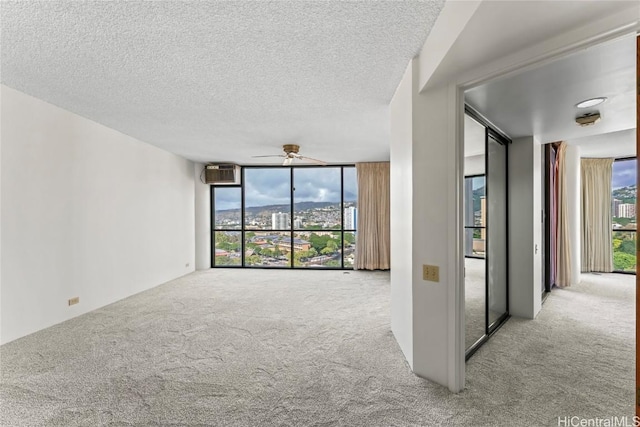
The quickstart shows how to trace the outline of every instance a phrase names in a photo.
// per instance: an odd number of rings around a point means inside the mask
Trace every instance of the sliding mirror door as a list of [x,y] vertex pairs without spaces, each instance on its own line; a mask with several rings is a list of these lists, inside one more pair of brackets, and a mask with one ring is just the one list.
[[464,228],[465,284],[465,348],[470,348],[484,337],[486,333],[486,264],[485,260],[486,246],[486,183],[485,170],[486,166],[485,145],[485,127],[466,114],[465,118],[464,201]]
[[467,359],[499,328],[508,317],[508,176],[507,153],[509,140],[491,128],[485,120],[469,108],[465,117],[464,202],[464,245],[465,267],[465,342]]
[[507,314],[507,302],[508,252],[507,244],[508,230],[507,207],[507,146],[505,142],[499,141],[487,127],[487,185],[488,189],[486,198],[487,202],[487,286],[487,333],[491,332],[501,318]]

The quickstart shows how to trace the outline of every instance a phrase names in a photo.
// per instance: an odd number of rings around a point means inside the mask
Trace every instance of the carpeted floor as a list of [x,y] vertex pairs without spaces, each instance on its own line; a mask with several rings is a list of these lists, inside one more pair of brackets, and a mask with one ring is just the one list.
[[444,388],[412,375],[389,329],[389,273],[322,271],[212,270],[195,273],[0,347],[1,365],[0,424],[4,426],[356,426],[558,426],[558,416],[599,417],[633,415],[635,277],[619,275],[586,275],[582,285],[552,292],[536,321],[512,319],[467,363],[467,390],[453,395]]

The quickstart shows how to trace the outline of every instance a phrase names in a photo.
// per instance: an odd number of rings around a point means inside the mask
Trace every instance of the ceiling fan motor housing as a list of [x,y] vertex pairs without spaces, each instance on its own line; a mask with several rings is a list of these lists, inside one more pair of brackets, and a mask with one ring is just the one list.
[[292,153],[296,153],[296,155],[299,151],[299,145],[291,144],[287,144],[283,145],[283,151],[287,154]]
[[599,112],[595,112],[593,113],[589,113],[576,117],[575,121],[578,125],[583,127],[593,125],[600,120],[601,117]]

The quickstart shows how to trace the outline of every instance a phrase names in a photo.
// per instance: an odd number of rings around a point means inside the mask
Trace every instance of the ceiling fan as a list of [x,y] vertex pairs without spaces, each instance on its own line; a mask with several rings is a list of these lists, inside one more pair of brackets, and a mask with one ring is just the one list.
[[291,165],[294,160],[299,160],[306,161],[322,165],[327,165],[327,163],[323,161],[311,158],[304,156],[298,154],[300,148],[299,145],[291,144],[284,144],[283,147],[284,154],[276,155],[267,155],[251,156],[255,158],[266,157],[279,157],[284,158],[283,166]]

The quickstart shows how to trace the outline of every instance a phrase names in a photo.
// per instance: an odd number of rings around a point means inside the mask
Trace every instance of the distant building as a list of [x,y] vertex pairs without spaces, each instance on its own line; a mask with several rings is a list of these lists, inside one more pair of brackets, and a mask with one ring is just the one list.
[[285,230],[289,228],[289,214],[287,213],[277,212],[279,213],[273,213],[272,216],[272,229],[275,230]]
[[621,218],[635,218],[636,216],[636,205],[634,204],[622,203],[624,204],[619,204],[618,209],[618,214],[617,216]]
[[215,256],[218,257],[225,257],[230,255],[231,254],[227,251],[217,248],[215,248]]
[[618,217],[618,209],[619,207],[622,203],[622,201],[614,198],[613,200],[612,198],[611,208],[612,216],[616,217],[617,215]]
[[344,209],[344,229],[351,230],[355,230],[357,226],[357,208],[353,207],[348,207]]
[[294,229],[301,229],[303,225],[302,219],[298,218],[297,218],[295,219],[294,220]]
[[[295,238],[293,240],[293,246],[294,250],[307,251],[311,248],[310,242],[301,239]],[[288,252],[291,250],[291,238],[285,237],[275,243],[279,249]]]

